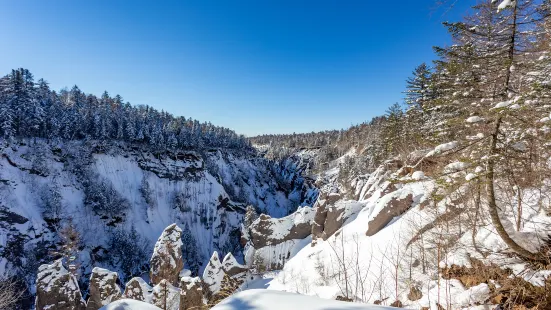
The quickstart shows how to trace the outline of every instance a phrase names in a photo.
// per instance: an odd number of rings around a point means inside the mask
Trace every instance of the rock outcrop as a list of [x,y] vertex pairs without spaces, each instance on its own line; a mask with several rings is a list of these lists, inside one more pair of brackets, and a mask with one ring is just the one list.
[[106,269],[96,267],[92,270],[92,274],[90,278],[90,282],[89,291],[90,295],[87,302],[86,310],[97,310],[103,306],[117,300],[121,297],[121,291],[117,283],[118,277],[117,272],[112,272]]
[[182,277],[180,283],[180,310],[197,309],[202,309],[204,304],[204,300],[203,281],[198,277]]
[[126,283],[125,290],[123,294],[124,298],[132,299],[142,301],[148,301],[151,293],[152,289],[142,278],[138,277],[134,277]]
[[156,284],[160,283],[164,278],[174,285],[178,285],[180,272],[183,268],[184,264],[182,256],[182,240],[181,242],[182,231],[176,224],[172,224],[165,229],[156,243],[152,257],[150,261],[150,277],[151,283]]
[[410,208],[414,202],[413,199],[413,195],[410,193],[403,197],[399,195],[389,195],[383,198],[385,203],[383,208],[368,222],[368,229],[366,233],[367,236],[373,236],[382,229],[394,219],[394,217],[398,216],[402,214]]
[[206,285],[208,289],[210,294],[216,294],[220,290],[221,284],[225,274],[223,267],[221,263],[217,252],[215,251],[211,257],[203,273],[203,280]]
[[338,194],[330,194],[328,196],[318,200],[315,205],[316,209],[316,212],[312,226],[312,239],[320,238],[326,240],[342,227],[345,222],[351,217],[357,214],[364,205],[354,201],[340,201],[341,196]]
[[60,259],[51,264],[44,264],[39,267],[37,278],[37,287],[36,310],[49,310],[53,309],[60,310],[86,310],[86,305],[81,294],[76,277],[68,271],[63,265]]
[[224,258],[222,262],[222,266],[226,274],[227,274],[231,277],[244,273],[249,269],[243,265],[239,264],[230,251]]
[[255,249],[258,249],[267,246],[271,246],[279,244],[289,240],[302,239],[308,237],[311,233],[311,227],[315,213],[314,209],[307,207],[302,207],[292,214],[282,218],[272,218],[268,215],[262,214],[258,219],[254,221],[249,230],[250,241]]

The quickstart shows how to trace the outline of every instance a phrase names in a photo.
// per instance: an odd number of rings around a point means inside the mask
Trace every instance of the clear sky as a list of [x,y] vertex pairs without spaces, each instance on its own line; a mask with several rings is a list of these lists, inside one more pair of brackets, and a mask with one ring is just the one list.
[[119,94],[133,104],[146,104],[172,113],[231,128],[237,132],[251,136],[255,134],[305,132],[345,128],[383,114],[389,105],[402,100],[405,80],[416,65],[433,59],[432,46],[449,44],[449,38],[441,24],[442,20],[457,20],[473,1],[460,1],[449,13],[445,8],[436,9],[435,0],[362,1],[238,0],[152,1],[122,0],[64,1],[0,0],[0,74],[6,74],[13,68],[23,67],[48,81],[53,89],[78,85],[84,92],[99,95],[106,89],[111,95]]

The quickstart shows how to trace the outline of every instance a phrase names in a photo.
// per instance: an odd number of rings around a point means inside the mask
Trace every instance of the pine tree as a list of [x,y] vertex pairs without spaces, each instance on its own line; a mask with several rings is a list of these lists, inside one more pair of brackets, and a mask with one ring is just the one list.
[[201,260],[199,255],[197,251],[197,242],[188,226],[187,222],[184,227],[181,239],[183,244],[182,248],[183,258],[187,268],[191,271],[193,276],[198,275],[201,267]]

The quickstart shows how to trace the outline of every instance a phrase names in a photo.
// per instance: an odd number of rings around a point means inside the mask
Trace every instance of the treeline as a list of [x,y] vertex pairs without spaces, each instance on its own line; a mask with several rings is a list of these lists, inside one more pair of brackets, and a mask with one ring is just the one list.
[[503,114],[499,107],[494,109],[498,104],[515,107],[513,119],[522,119],[525,124],[539,121],[543,114],[534,115],[533,111],[547,111],[551,96],[551,38],[550,1],[498,1],[486,0],[474,5],[472,15],[465,17],[463,21],[443,23],[454,41],[452,46],[434,48],[437,58],[431,65],[421,64],[413,72],[412,76],[407,79],[403,102],[393,104],[384,115],[346,130],[302,134],[257,136],[250,139],[253,144],[268,145],[271,153],[277,156],[285,156],[292,152],[288,149],[317,148],[323,154],[324,160],[332,160],[344,155],[354,146],[359,157],[345,160],[344,169],[355,175],[368,171],[385,160],[397,156],[406,156],[416,150],[426,150],[444,142],[466,138],[466,133],[474,128],[475,121],[482,120],[487,123],[495,119],[497,112]]
[[157,148],[169,149],[184,148],[200,149],[214,147],[238,149],[249,149],[249,143],[244,137],[227,128],[215,126],[208,122],[202,123],[191,118],[179,117],[143,105],[133,106],[118,95],[111,97],[106,91],[100,97],[90,94],[86,94],[76,86],[56,92],[50,89],[47,82],[42,79],[35,82],[33,76],[29,70],[23,68],[15,70],[0,79],[0,136],[8,139],[24,137],[36,137],[52,139],[98,139],[123,141],[148,144]]

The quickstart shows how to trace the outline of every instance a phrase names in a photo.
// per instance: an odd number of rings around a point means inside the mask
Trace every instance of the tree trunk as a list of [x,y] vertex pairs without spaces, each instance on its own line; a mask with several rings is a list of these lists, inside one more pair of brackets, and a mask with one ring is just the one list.
[[500,219],[495,194],[494,182],[495,174],[494,176],[495,161],[494,157],[497,152],[497,143],[500,126],[502,121],[501,115],[496,121],[492,136],[487,168],[487,173],[486,182],[489,212],[493,224],[499,236],[507,245],[511,249],[519,255],[527,259],[535,261],[542,260],[539,256],[525,249],[513,240],[506,231]]

